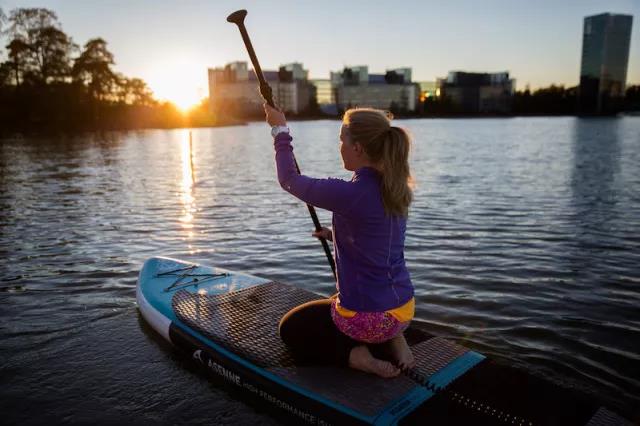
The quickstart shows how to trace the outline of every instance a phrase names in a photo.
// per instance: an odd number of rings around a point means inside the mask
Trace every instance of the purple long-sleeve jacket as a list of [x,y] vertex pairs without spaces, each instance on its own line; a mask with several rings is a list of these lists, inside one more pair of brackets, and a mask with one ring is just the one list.
[[380,176],[375,169],[364,167],[356,170],[350,181],[332,178],[322,179],[311,178],[297,173],[293,155],[292,138],[287,133],[279,133],[274,142],[277,172],[279,183],[284,189],[304,202],[333,212],[332,224],[337,276],[337,285],[341,305],[350,310],[362,312],[381,312],[401,306],[413,298],[413,288],[403,254],[407,218],[385,215],[380,188]]

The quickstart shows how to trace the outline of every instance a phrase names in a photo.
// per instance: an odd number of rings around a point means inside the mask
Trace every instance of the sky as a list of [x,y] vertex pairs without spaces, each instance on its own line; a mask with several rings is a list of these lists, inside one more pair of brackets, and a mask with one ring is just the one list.
[[220,67],[230,62],[249,59],[236,26],[226,22],[227,15],[238,9],[247,9],[249,13],[245,22],[263,70],[277,69],[283,63],[302,62],[312,78],[329,78],[329,72],[340,70],[345,66],[368,65],[370,73],[384,73],[386,69],[412,67],[414,81],[433,81],[453,70],[484,72],[509,71],[519,91],[528,84],[533,89],[553,84],[578,85],[581,54],[583,17],[605,12],[630,14],[634,16],[627,82],[640,85],[640,0],[485,0],[359,1],[339,0],[307,1],[151,0],[0,0],[0,6],[6,14],[17,7],[45,7],[56,12],[64,30],[79,46],[96,37],[104,38],[115,57],[117,71],[146,81],[158,98],[168,99],[184,106],[208,95],[207,68]]

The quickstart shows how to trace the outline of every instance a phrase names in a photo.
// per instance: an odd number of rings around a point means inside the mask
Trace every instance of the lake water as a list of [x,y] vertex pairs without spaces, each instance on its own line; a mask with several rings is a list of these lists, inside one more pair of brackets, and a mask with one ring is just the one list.
[[[256,123],[247,126],[194,130],[191,145],[187,130],[162,130],[87,135],[73,138],[0,140],[0,409],[5,423],[72,422],[274,424],[274,419],[200,376],[188,361],[143,325],[135,304],[136,276],[144,260],[157,254],[249,272],[325,294],[333,292],[332,276],[319,242],[310,236],[312,225],[305,206],[280,189],[275,178],[272,143],[266,124]],[[542,118],[422,120],[399,121],[415,136],[412,165],[418,185],[410,213],[405,255],[417,292],[417,317],[434,332],[554,381],[598,395],[623,414],[640,417],[640,117],[600,119]],[[297,158],[304,174],[349,178],[338,157],[338,121],[291,122]],[[322,223],[330,224],[330,214],[318,210]]]

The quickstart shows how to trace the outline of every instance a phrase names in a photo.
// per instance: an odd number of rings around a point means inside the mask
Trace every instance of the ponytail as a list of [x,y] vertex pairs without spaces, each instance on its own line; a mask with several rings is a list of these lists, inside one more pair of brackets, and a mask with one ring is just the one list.
[[386,214],[394,216],[407,216],[409,206],[412,201],[414,182],[410,172],[408,159],[411,146],[411,140],[408,134],[404,129],[391,125],[392,115],[383,111],[369,108],[348,109],[342,122],[349,127],[350,134],[354,143],[359,143],[382,175],[381,184],[381,191],[383,204]]
[[382,182],[381,186],[383,202],[385,210],[388,214],[407,217],[408,213],[408,208],[413,199],[413,179],[411,175],[408,160],[411,144],[409,136],[405,130],[398,127],[392,126],[388,131],[383,143],[383,154],[380,160],[380,165],[382,172]]

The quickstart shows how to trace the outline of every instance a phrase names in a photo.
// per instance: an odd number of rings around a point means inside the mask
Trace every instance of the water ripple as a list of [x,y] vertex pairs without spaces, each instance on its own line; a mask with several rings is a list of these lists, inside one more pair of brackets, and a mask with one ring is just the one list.
[[[200,389],[189,394],[207,410],[186,403],[172,413],[176,422],[187,409],[209,420],[212,411],[227,422],[271,424],[271,420],[211,387],[138,322],[134,287],[141,263],[150,256],[166,255],[266,276],[328,295],[336,290],[320,244],[310,236],[312,225],[305,206],[282,191],[275,178],[271,143],[262,123],[248,126],[194,130],[191,153],[186,130],[93,134],[75,138],[0,140],[0,329],[0,371],[13,385],[0,392],[0,399],[13,402],[16,422],[24,420],[30,403],[48,401],[42,418],[84,421],[87,411],[56,395],[68,395],[80,401],[93,392],[106,417],[119,422],[121,413],[136,413],[148,422],[154,420],[154,407],[163,406],[154,393],[168,398],[187,389]],[[637,374],[640,357],[640,269],[640,118],[614,119],[539,118],[470,120],[402,120],[415,137],[412,166],[418,184],[409,218],[405,254],[416,288],[417,320],[434,333],[457,340],[484,353],[552,380],[596,394],[623,412],[640,417],[640,381]],[[304,172],[318,176],[349,177],[338,161],[337,122],[292,122],[297,157]],[[330,214],[318,209],[321,222],[330,224]],[[216,392],[215,403],[201,398]],[[29,368],[45,359],[40,369]]]

